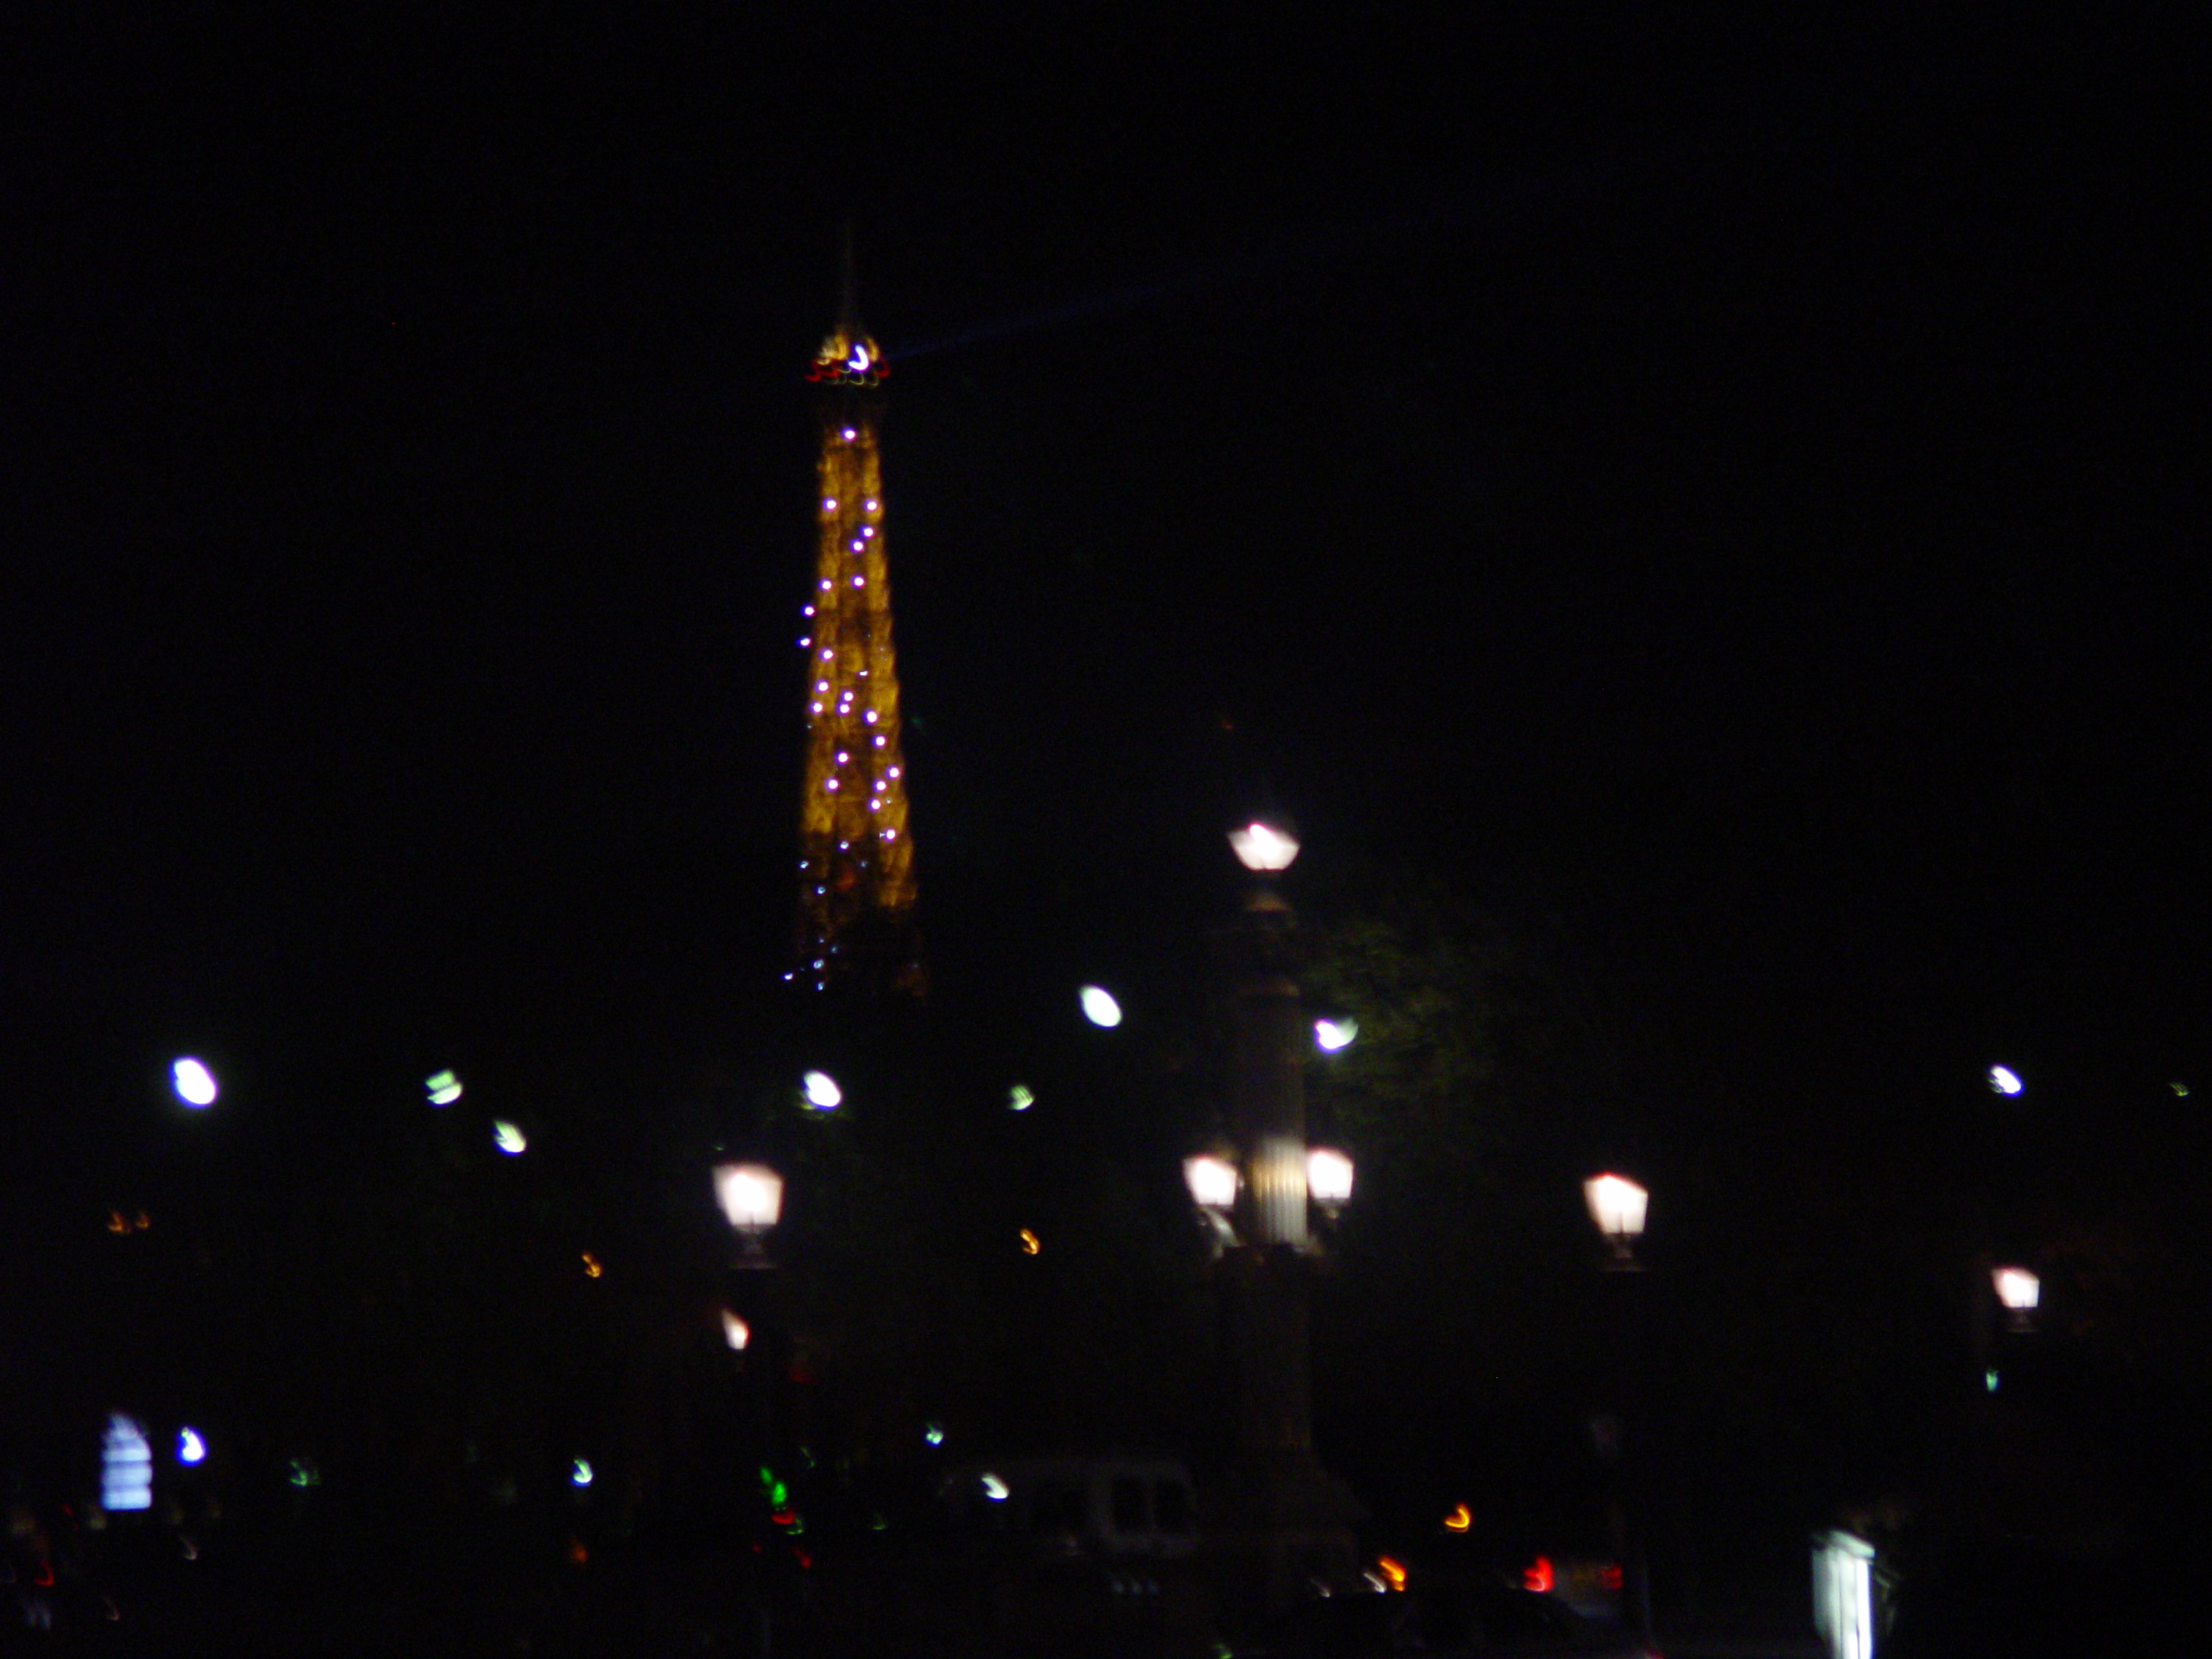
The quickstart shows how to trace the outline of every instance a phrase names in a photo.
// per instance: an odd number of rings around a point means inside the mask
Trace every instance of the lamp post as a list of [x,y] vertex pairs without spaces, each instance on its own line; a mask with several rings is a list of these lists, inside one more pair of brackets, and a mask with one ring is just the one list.
[[1316,1582],[1332,1587],[1354,1581],[1357,1558],[1353,1525],[1364,1513],[1351,1492],[1324,1471],[1312,1446],[1308,1277],[1314,1263],[1308,1204],[1318,1200],[1330,1215],[1350,1196],[1351,1161],[1340,1154],[1306,1147],[1302,1072],[1309,1031],[1295,975],[1299,957],[1295,915],[1274,883],[1298,855],[1297,840],[1281,827],[1255,822],[1230,833],[1231,848],[1255,878],[1226,950],[1233,1010],[1230,1116],[1233,1156],[1205,1154],[1185,1163],[1185,1180],[1212,1229],[1236,1380],[1233,1461],[1212,1510],[1214,1541],[1232,1576],[1230,1590],[1254,1616],[1287,1605]]
[[[1608,1503],[1613,1546],[1624,1567],[1623,1583],[1638,1637],[1648,1643],[1652,1632],[1649,1566],[1643,1542],[1642,1494],[1636,1477],[1645,1464],[1630,1435],[1641,1436],[1648,1427],[1631,1403],[1642,1381],[1641,1307],[1626,1305],[1630,1296],[1639,1303],[1643,1298],[1623,1281],[1623,1290],[1605,1299],[1614,1303],[1609,1340],[1612,1366],[1611,1389],[1616,1415],[1610,1434],[1592,1431],[1598,1453],[1611,1471],[1614,1489]],[[1588,1211],[1608,1251],[1604,1265],[1608,1274],[1641,1274],[1643,1265],[1635,1253],[1644,1230],[1649,1198],[1645,1187],[1628,1177],[1610,1171],[1589,1178],[1582,1186]]]

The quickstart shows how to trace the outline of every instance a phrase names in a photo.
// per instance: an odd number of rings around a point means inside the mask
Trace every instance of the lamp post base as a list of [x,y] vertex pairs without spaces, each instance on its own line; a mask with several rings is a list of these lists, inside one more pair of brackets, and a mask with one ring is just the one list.
[[1310,1452],[1246,1454],[1202,1498],[1206,1547],[1224,1614],[1237,1624],[1249,1624],[1314,1595],[1348,1588],[1360,1578],[1357,1527],[1368,1512],[1347,1486],[1326,1471]]

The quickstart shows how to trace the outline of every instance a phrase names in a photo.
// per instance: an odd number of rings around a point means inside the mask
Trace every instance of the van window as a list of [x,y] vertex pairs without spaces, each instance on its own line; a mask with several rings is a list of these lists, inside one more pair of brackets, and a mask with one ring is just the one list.
[[1137,1534],[1147,1530],[1149,1522],[1147,1497],[1144,1481],[1136,1478],[1123,1477],[1116,1478],[1111,1486],[1111,1512],[1114,1529],[1121,1534]]
[[1181,1480],[1158,1480],[1154,1490],[1154,1511],[1159,1530],[1167,1534],[1187,1534],[1194,1529],[1194,1514],[1189,1489]]

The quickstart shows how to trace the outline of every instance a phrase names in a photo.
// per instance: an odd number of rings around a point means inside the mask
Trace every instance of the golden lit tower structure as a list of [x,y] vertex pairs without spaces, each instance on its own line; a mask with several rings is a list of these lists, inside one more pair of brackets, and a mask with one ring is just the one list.
[[792,977],[821,991],[836,988],[920,995],[922,977],[913,912],[916,894],[893,635],[878,431],[887,365],[855,315],[849,261],[842,316],[817,353],[808,378],[817,386],[820,422],[815,582],[803,613],[808,740],[800,823],[800,960]]

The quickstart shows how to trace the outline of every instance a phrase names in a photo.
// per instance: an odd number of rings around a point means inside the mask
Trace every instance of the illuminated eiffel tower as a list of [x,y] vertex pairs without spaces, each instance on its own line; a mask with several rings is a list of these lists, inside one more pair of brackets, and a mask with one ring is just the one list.
[[820,423],[815,582],[803,613],[808,741],[800,817],[799,961],[790,978],[823,992],[835,989],[920,996],[924,982],[913,913],[916,893],[893,634],[877,431],[888,365],[855,317],[849,245],[841,315],[815,358],[807,378],[816,385]]

